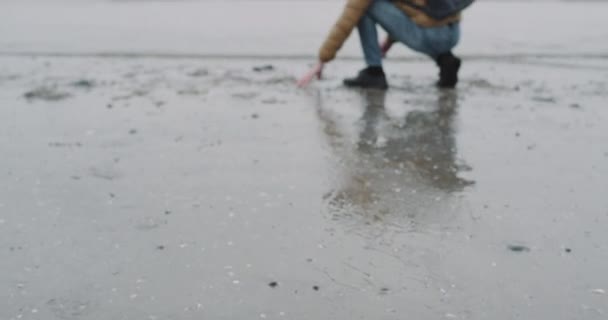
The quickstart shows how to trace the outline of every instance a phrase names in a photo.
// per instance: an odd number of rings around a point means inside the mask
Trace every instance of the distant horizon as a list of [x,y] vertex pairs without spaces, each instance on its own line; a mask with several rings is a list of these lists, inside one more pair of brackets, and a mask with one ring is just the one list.
[[[347,0],[85,0],[91,2],[257,2],[282,2],[286,1],[309,2],[343,2]],[[608,3],[608,0],[476,0],[480,2],[531,2],[529,1],[538,2],[604,2]],[[82,3],[83,0],[0,0],[0,2],[17,2],[21,3],[26,2],[43,2],[47,3],[52,2],[77,2]]]

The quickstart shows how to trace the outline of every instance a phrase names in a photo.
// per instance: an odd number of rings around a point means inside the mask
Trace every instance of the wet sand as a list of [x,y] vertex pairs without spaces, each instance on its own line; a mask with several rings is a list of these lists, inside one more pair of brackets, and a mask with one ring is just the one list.
[[3,41],[0,62],[0,227],[0,319],[159,319],[605,319],[608,313],[608,236],[605,231],[608,220],[608,108],[608,61],[601,53],[567,52],[536,54],[492,51],[490,56],[466,55],[458,89],[441,91],[433,87],[437,71],[429,61],[396,57],[386,63],[391,88],[387,92],[346,90],[340,80],[360,69],[361,61],[343,58],[328,66],[325,79],[303,90],[294,87],[296,76],[306,70],[308,57],[295,58],[286,50],[280,59],[250,51],[241,56],[193,50],[190,54],[161,55],[143,51],[126,58],[110,42],[108,55],[61,47],[53,54],[18,45],[9,50]]
[[527,63],[467,61],[458,90],[439,91],[433,88],[434,70],[429,64],[392,62],[389,92],[345,90],[339,80],[357,68],[357,62],[337,62],[329,68],[329,78],[305,90],[294,89],[294,61],[273,62],[273,69],[256,73],[252,68],[267,65],[270,61],[55,58],[2,57],[4,73],[0,81],[2,176],[0,187],[0,258],[2,262],[0,315],[5,319],[313,319],[400,319],[406,316],[420,319],[605,318],[608,259],[605,227],[608,217],[608,136],[606,128],[606,61],[596,61],[598,71],[570,61],[531,60]]

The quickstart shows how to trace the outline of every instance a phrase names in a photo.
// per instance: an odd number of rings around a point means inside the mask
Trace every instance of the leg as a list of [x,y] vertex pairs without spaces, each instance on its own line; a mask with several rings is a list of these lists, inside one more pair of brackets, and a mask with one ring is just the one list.
[[359,22],[358,26],[358,30],[366,64],[370,66],[378,67],[382,65],[382,55],[378,40],[376,24],[368,15],[364,15]]
[[361,70],[357,76],[353,78],[348,78],[344,80],[344,84],[349,87],[387,89],[388,85],[385,75],[382,69],[382,54],[378,39],[376,24],[368,14],[365,14],[360,20],[358,24],[358,29],[362,48],[367,66],[367,68]]
[[372,21],[382,26],[389,34],[394,39],[404,44],[413,50],[427,55],[436,60],[440,54],[447,53],[457,44],[460,34],[458,24],[431,28],[422,27],[413,22],[408,16],[391,2],[387,0],[373,0],[366,14]]
[[457,45],[460,38],[460,28],[458,23],[434,28],[425,28],[423,31],[423,37],[425,40],[425,50],[427,54],[436,60],[440,55],[448,53]]
[[424,31],[426,32],[427,43],[430,54],[435,60],[440,70],[437,85],[443,88],[454,88],[458,80],[458,74],[461,64],[461,60],[452,54],[451,50],[455,47],[459,40],[460,34],[459,24],[455,24],[436,28],[430,28]]
[[429,28],[421,27],[416,24],[403,12],[391,2],[387,0],[373,0],[366,14],[371,20],[381,25],[389,34],[394,39],[403,43],[412,49],[427,55],[433,59],[438,65],[440,69],[440,78],[437,84],[441,87],[451,88],[455,86],[458,81],[458,72],[460,68],[461,61],[450,52],[459,41],[460,31],[458,23],[439,27]]
[[367,11],[366,16],[386,30],[391,37],[392,38],[404,44],[410,48],[418,52],[427,53],[426,46],[425,45],[423,28],[417,25],[401,10],[388,0],[372,0],[372,3]]

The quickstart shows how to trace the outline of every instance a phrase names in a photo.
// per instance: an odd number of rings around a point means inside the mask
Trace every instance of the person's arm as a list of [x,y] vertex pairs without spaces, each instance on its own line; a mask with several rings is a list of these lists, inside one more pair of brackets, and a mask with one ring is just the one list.
[[334,59],[337,53],[358,23],[361,18],[365,13],[372,0],[348,0],[343,11],[338,20],[334,25],[319,50],[319,62],[296,83],[300,87],[305,87],[315,76],[319,79],[321,78],[324,65]]
[[324,42],[319,50],[319,59],[322,63],[326,63],[334,59],[336,55],[359,21],[366,11],[372,0],[348,0],[341,15],[330,31]]

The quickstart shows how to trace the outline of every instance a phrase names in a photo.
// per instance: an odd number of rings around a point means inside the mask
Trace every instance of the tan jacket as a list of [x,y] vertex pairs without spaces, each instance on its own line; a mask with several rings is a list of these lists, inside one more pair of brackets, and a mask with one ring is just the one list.
[[[319,59],[323,62],[328,62],[334,59],[337,53],[360,20],[373,0],[347,0],[344,10],[319,50]],[[398,0],[393,3],[399,8],[417,24],[423,27],[435,27],[445,25],[460,20],[460,14],[450,17],[440,21],[435,20],[419,10],[411,7]],[[413,2],[419,5],[424,5],[427,0],[413,0]]]

